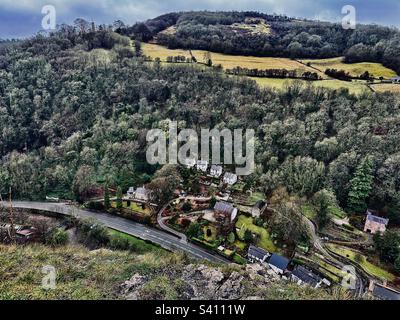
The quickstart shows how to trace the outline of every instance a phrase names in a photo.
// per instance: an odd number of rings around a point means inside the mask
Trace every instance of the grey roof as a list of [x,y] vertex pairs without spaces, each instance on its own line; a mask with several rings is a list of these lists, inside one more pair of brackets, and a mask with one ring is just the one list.
[[290,261],[287,258],[274,254],[270,257],[269,264],[274,266],[282,270],[286,270],[286,269],[288,266]]
[[248,251],[248,255],[250,255],[257,258],[263,260],[267,255],[267,257],[270,256],[269,252],[266,251],[253,245],[250,245]]
[[224,202],[217,202],[214,207],[214,209],[215,211],[224,213],[231,214],[234,210],[235,209],[234,206],[228,203]]
[[397,77],[392,77],[391,80],[400,80],[400,76],[395,76]]
[[266,202],[262,200],[261,200],[257,201],[257,202],[254,207],[259,208],[257,209],[262,209],[266,204]]
[[375,284],[375,286],[372,293],[373,293],[374,296],[380,299],[387,300],[400,300],[400,293],[392,289],[381,286],[382,285]]
[[369,212],[368,211],[367,220],[381,224],[385,225],[386,226],[388,225],[389,221],[389,219],[382,218],[374,215]]
[[315,274],[311,271],[301,266],[297,266],[293,271],[292,274],[304,282],[309,284],[313,286],[315,286],[322,281],[321,277]]

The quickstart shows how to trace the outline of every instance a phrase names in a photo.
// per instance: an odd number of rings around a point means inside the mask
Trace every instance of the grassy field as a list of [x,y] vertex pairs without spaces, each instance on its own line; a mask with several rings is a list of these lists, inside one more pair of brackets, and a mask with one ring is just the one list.
[[244,216],[245,215],[240,215],[236,224],[236,227],[240,230],[238,234],[239,238],[242,239],[244,238],[244,234],[246,230],[250,230],[253,234],[257,234],[260,238],[257,245],[261,248],[265,249],[269,252],[274,253],[278,251],[271,238],[269,232],[265,228],[259,227],[253,224],[253,218]]
[[394,275],[387,271],[382,269],[379,267],[370,263],[365,256],[361,254],[344,247],[332,244],[328,245],[328,247],[331,251],[342,257],[346,258],[359,265],[363,268],[365,272],[380,279],[389,281],[393,281],[397,278]]
[[337,80],[329,80],[315,81],[311,82],[306,80],[282,79],[265,78],[249,77],[254,80],[262,87],[269,87],[281,90],[285,88],[285,86],[289,85],[294,82],[298,82],[305,86],[312,86],[324,88],[335,90],[343,89],[348,89],[350,93],[359,94],[365,91],[370,91],[365,84],[366,83],[361,81],[355,82],[349,82]]
[[343,70],[347,72],[353,76],[359,76],[367,71],[375,77],[380,78],[378,77],[390,78],[396,76],[396,72],[390,69],[383,66],[382,64],[370,62],[366,62],[349,64],[343,63],[343,57],[338,57],[336,58],[327,59],[309,60],[300,60],[304,63],[307,64],[307,63],[323,72],[327,69],[332,69]]
[[[260,69],[277,69],[298,70],[299,72],[310,71],[315,72],[315,70],[304,65],[296,61],[286,58],[255,57],[251,56],[236,56],[217,53],[211,53],[213,64],[216,65],[221,64],[224,69],[231,69],[238,66],[251,69],[257,68]],[[142,47],[144,55],[149,56],[154,59],[159,58],[165,62],[168,56],[184,56],[187,58],[191,58],[189,51],[178,49],[172,50],[160,45],[146,43],[142,43]],[[203,57],[206,51],[198,50],[192,50],[193,54],[199,62],[203,62]]]
[[400,84],[376,84],[371,86],[376,92],[392,92],[400,94]]

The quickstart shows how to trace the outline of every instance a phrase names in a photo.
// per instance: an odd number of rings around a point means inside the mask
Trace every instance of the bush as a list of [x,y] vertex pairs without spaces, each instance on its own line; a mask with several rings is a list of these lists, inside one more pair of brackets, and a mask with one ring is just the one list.
[[103,203],[101,202],[91,201],[86,204],[86,208],[88,208],[90,210],[101,211],[105,209],[105,207]]
[[58,229],[55,229],[51,232],[50,233],[46,239],[46,244],[53,246],[62,246],[67,244],[69,239],[67,232],[62,229],[56,228]]

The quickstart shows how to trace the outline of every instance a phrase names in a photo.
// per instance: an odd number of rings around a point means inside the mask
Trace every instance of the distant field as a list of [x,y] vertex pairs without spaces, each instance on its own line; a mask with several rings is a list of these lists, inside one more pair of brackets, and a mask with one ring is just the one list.
[[378,77],[390,78],[396,76],[396,72],[390,69],[385,67],[381,64],[378,63],[366,62],[350,64],[343,63],[343,57],[338,57],[336,58],[327,59],[309,60],[301,60],[304,64],[310,63],[314,67],[322,71],[323,73],[327,69],[332,69],[343,70],[350,73],[350,75],[355,76],[359,76],[366,71],[370,73],[375,77],[380,78]]
[[[262,69],[278,69],[297,70],[300,72],[308,71],[315,72],[315,70],[304,65],[296,61],[286,58],[255,57],[251,56],[236,56],[217,53],[211,53],[212,58],[214,65],[221,64],[224,69],[231,69],[239,66],[244,68],[255,69],[253,68]],[[149,56],[154,59],[158,57],[164,62],[168,56],[185,56],[186,58],[190,58],[189,50],[184,50],[178,49],[172,50],[162,46],[154,44],[143,43],[143,49],[144,55]],[[203,62],[203,57],[206,51],[198,50],[192,50],[193,54],[199,62]]]
[[376,84],[371,86],[376,92],[387,92],[387,91],[396,93],[400,94],[400,84]]
[[251,78],[254,80],[262,87],[271,87],[279,90],[284,89],[285,85],[289,84],[295,81],[299,81],[305,85],[309,85],[319,87],[336,90],[343,88],[348,88],[350,93],[357,94],[361,93],[366,90],[369,90],[366,85],[362,82],[348,82],[337,80],[329,80],[317,81],[311,82],[303,80],[283,79],[259,78]]

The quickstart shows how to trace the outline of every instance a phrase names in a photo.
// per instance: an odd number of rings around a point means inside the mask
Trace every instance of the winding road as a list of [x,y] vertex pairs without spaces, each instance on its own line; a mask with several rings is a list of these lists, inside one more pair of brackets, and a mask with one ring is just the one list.
[[[101,212],[94,212],[82,209],[63,203],[28,202],[17,202],[13,202],[12,207],[20,209],[36,210],[55,213],[67,216],[73,216],[81,218],[93,218],[97,220],[101,223],[110,228],[133,236],[156,244],[170,251],[180,251],[185,252],[199,259],[205,260],[218,263],[230,263],[230,261],[216,254],[214,254],[200,247],[176,237],[173,235],[127,219]],[[7,202],[0,203],[5,207],[10,207]]]

